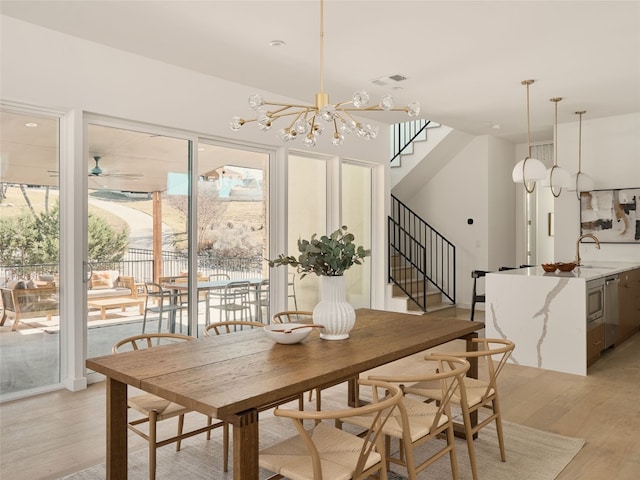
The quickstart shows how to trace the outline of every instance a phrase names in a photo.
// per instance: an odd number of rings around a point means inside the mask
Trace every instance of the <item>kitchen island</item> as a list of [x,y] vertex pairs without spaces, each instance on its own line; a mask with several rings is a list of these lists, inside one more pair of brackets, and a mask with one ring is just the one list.
[[628,288],[621,292],[621,298],[630,297],[629,311],[623,313],[640,328],[640,271],[640,264],[623,262],[590,262],[569,272],[546,273],[540,266],[489,273],[486,278],[485,331],[487,337],[506,338],[515,342],[516,347],[510,359],[511,363],[586,376],[588,363],[592,362],[604,347],[604,325],[602,321],[587,323],[588,312],[587,291],[589,285],[604,284],[604,279],[618,275],[627,279]]

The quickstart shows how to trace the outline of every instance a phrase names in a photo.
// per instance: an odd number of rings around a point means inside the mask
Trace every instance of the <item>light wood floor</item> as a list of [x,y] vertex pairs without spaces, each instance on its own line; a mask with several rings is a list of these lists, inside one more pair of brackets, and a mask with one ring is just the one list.
[[[558,478],[562,480],[599,480],[603,479],[636,480],[640,477],[640,334],[608,352],[591,368],[587,377],[582,377],[507,364],[499,382],[504,420],[561,434],[586,439],[586,445]],[[37,480],[54,479],[104,461],[105,447],[105,384],[99,383],[77,393],[61,391],[0,405],[0,479],[5,480]],[[131,451],[146,448],[144,441],[132,435],[129,443]]]

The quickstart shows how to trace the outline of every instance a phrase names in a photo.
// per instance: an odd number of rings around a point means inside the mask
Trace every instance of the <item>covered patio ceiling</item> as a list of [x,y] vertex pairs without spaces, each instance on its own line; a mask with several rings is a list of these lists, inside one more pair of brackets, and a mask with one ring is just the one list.
[[[106,189],[135,192],[163,192],[167,190],[168,173],[186,173],[188,168],[188,141],[167,136],[94,125],[88,125],[89,154],[87,159],[88,189]],[[0,153],[0,182],[48,186],[59,186],[59,140],[57,119],[2,111],[0,115],[1,146]],[[262,168],[265,154],[200,143],[198,154],[199,161],[198,174],[203,175],[221,167],[229,165],[251,168]],[[89,174],[95,165],[94,157],[100,157],[99,164],[102,173],[99,177]]]

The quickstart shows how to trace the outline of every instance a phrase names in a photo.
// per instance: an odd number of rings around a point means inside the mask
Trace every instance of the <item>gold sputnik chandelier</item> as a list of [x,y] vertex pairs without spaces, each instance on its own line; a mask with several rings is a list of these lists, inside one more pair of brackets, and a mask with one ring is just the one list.
[[323,22],[323,0],[320,0],[320,90],[315,96],[315,103],[311,105],[289,104],[266,101],[260,94],[252,94],[248,99],[249,105],[255,112],[255,118],[245,119],[235,116],[230,123],[231,130],[238,131],[245,123],[256,122],[259,128],[264,131],[269,130],[275,121],[284,117],[289,117],[290,122],[278,131],[278,137],[284,142],[292,141],[299,137],[303,137],[303,144],[308,147],[314,147],[317,142],[317,137],[323,133],[325,124],[333,126],[332,144],[336,146],[344,144],[344,135],[349,134],[355,131],[357,136],[366,139],[372,139],[376,137],[378,132],[378,128],[367,123],[362,123],[353,118],[351,112],[358,111],[404,111],[411,117],[418,117],[420,110],[419,102],[413,102],[405,107],[395,107],[393,96],[385,94],[377,105],[369,105],[370,98],[368,93],[362,90],[355,93],[350,101],[345,101],[333,104],[329,103],[329,94],[324,92],[323,61],[323,41],[324,37]]

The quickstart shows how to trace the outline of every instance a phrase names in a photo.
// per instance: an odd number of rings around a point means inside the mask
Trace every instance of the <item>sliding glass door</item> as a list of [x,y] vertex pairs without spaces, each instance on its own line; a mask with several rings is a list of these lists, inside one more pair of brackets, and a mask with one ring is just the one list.
[[[180,138],[95,123],[88,124],[88,157],[86,162],[88,178],[87,259],[87,356],[92,357],[110,353],[113,344],[124,337],[145,332],[188,332],[189,304],[187,298],[189,259],[189,197],[190,141]],[[160,310],[156,301],[147,301],[146,294],[158,288],[168,289],[172,295],[167,302],[181,308]]]
[[2,135],[0,157],[0,317],[2,324],[0,328],[0,400],[6,400],[48,390],[60,383],[60,275],[59,232],[60,204],[59,199],[60,117],[23,109],[3,107],[0,113]]
[[[201,281],[215,282],[216,288],[201,290],[198,294],[198,329],[200,333],[205,324],[228,319],[256,320],[267,324],[270,318],[269,269],[264,259],[268,257],[269,220],[268,191],[268,168],[269,154],[220,145],[207,140],[201,140],[198,144],[197,233],[198,277]],[[224,288],[227,282],[241,282],[250,281],[249,297],[244,299],[247,307],[230,313],[224,303]]]

